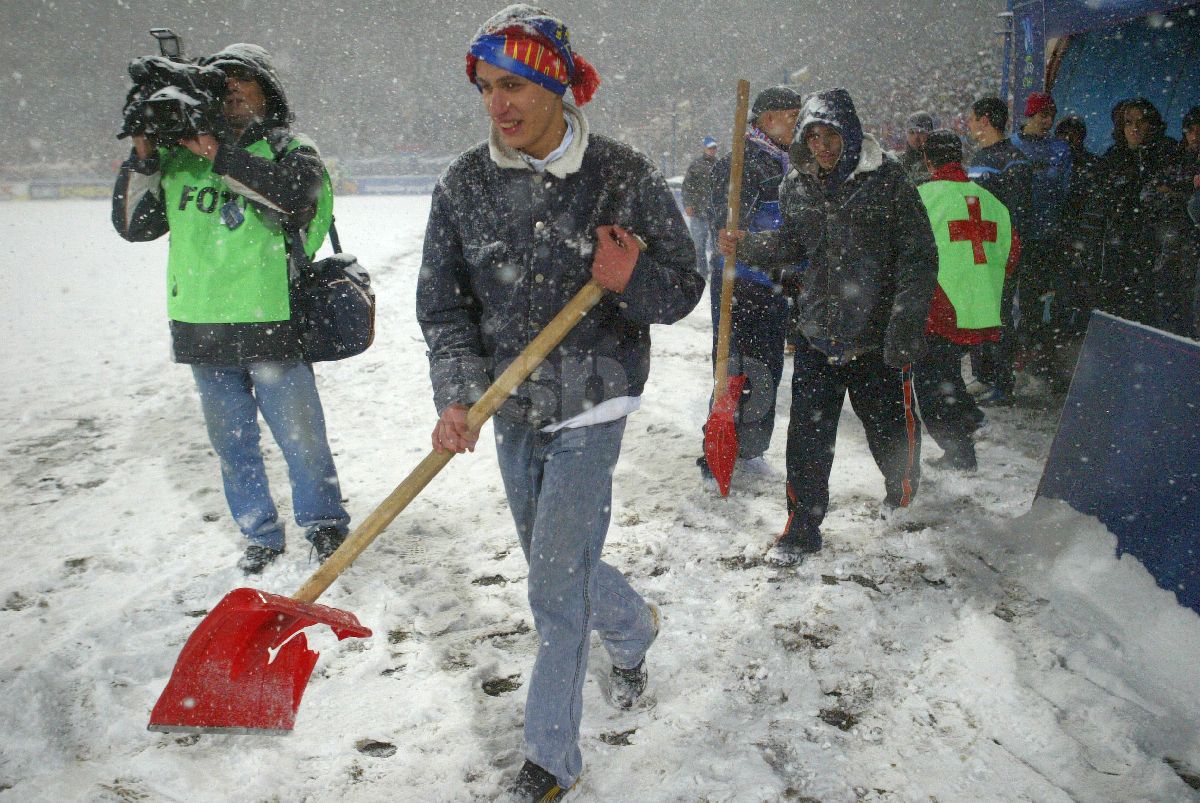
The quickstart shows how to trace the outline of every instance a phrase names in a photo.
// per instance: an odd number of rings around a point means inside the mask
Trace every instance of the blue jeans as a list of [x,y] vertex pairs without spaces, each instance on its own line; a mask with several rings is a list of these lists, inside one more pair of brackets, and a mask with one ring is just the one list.
[[311,365],[300,362],[265,362],[241,366],[192,365],[211,445],[219,456],[225,493],[232,514],[243,534],[256,544],[280,550],[284,547],[284,531],[270,493],[260,445],[259,410],[267,423],[286,460],[292,489],[295,520],[310,536],[316,528],[333,526],[345,533],[350,518],[341,503],[340,485],[327,440],[323,412]]
[[496,417],[494,421],[499,465],[523,552],[529,564],[528,596],[540,642],[528,688],[524,733],[526,758],[554,774],[564,789],[572,786],[583,768],[578,740],[591,630],[597,631],[615,667],[634,668],[642,661],[654,635],[653,618],[644,600],[633,590],[620,572],[600,559],[610,519],[612,474],[618,459],[625,420],[546,433]]

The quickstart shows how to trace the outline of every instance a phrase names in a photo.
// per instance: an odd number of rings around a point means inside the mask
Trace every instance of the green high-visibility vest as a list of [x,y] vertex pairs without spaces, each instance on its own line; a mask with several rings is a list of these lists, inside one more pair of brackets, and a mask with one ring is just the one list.
[[[161,184],[170,232],[167,273],[168,313],[172,320],[188,323],[254,323],[290,320],[289,288],[287,247],[278,216],[265,211],[228,187],[223,177],[213,172],[211,162],[181,147],[160,150]],[[310,257],[321,247],[331,222],[333,201],[331,182],[326,172],[316,214],[306,230],[305,249]],[[231,230],[222,217],[222,207],[233,202],[245,220]],[[264,138],[246,148],[252,155],[274,160],[271,144]],[[302,141],[294,139],[288,144],[287,152],[299,146]]]
[[937,246],[939,262],[938,283],[954,308],[958,327],[962,329],[994,328],[1000,325],[1000,306],[1006,268],[1012,244],[1010,215],[1006,207],[986,189],[973,182],[939,180],[924,183],[917,188],[928,213]]

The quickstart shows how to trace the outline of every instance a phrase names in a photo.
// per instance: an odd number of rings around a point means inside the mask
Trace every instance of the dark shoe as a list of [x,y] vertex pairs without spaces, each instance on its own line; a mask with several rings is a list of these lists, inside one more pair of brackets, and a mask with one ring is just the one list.
[[812,533],[801,532],[795,516],[791,515],[783,533],[778,536],[764,557],[767,562],[779,566],[795,566],[800,564],[806,556],[820,551],[822,547],[822,538],[819,529]]
[[763,558],[767,563],[781,567],[794,567],[800,565],[806,557],[819,551],[819,546],[817,549],[803,548],[794,541],[781,538],[772,545]]
[[510,793],[516,800],[534,803],[540,803],[559,800],[569,791],[561,787],[554,775],[527,759],[519,772],[514,784],[510,789]]
[[315,551],[318,562],[323,563],[339,548],[346,538],[346,534],[334,527],[320,527],[310,536],[310,541]]
[[250,544],[236,565],[246,575],[256,575],[261,573],[265,567],[274,561],[284,551],[256,544]]
[[[610,687],[610,701],[615,707],[626,710],[631,709],[645,691],[648,681],[648,672],[645,667],[645,658],[635,667],[631,669],[625,669],[614,666],[611,668]],[[647,603],[653,618],[654,628],[653,634],[650,644],[652,645],[659,632],[660,626],[660,612],[655,604]]]
[[977,459],[973,453],[961,453],[945,452],[943,455],[930,461],[929,465],[939,470],[950,471],[977,472]]

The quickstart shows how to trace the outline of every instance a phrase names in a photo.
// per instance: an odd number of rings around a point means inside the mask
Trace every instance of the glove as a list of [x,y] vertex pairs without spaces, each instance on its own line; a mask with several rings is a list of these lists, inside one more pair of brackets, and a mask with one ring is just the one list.
[[901,337],[891,332],[885,340],[883,352],[884,363],[894,368],[900,368],[918,362],[925,352],[926,344],[923,334],[919,333],[914,336],[906,337]]

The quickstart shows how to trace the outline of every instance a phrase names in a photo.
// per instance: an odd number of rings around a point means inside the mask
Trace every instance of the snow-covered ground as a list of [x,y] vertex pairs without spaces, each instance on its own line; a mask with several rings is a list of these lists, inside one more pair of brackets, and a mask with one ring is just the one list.
[[[609,708],[599,690],[609,666],[597,644],[586,689],[580,800],[1183,800],[1200,798],[1200,622],[1130,558],[1114,558],[1115,538],[1098,523],[1055,503],[1030,506],[1056,421],[1034,404],[996,410],[979,448],[981,471],[968,477],[928,470],[915,506],[903,517],[880,519],[882,483],[849,407],[842,417],[824,552],[793,573],[764,566],[759,556],[783,521],[782,480],[740,476],[726,501],[702,491],[694,464],[709,385],[707,300],[680,325],[654,328],[654,363],[642,410],[629,420],[606,556],[662,607],[665,628],[650,655],[649,704],[629,713]],[[233,567],[243,545],[227,511],[188,370],[170,362],[162,285],[165,243],[127,245],[112,232],[104,202],[0,203],[0,313],[5,551],[0,577],[0,798],[16,800],[482,800],[494,798],[520,763],[520,724],[535,641],[525,600],[525,577],[487,431],[477,453],[455,459],[321,600],[355,613],[376,635],[339,643],[324,629],[309,640],[322,651],[292,734],[284,736],[167,735],[147,732],[146,720],[184,642],[206,611],[235,586],[292,594],[314,568],[295,526],[284,559],[250,584]],[[355,520],[361,520],[425,454],[434,417],[413,296],[428,198],[339,198],[338,222],[345,244],[371,269],[379,297],[378,341],[365,356],[317,368],[342,484]],[[269,468],[282,512],[291,509],[282,460],[267,436]],[[770,462],[782,470],[788,370]]]

